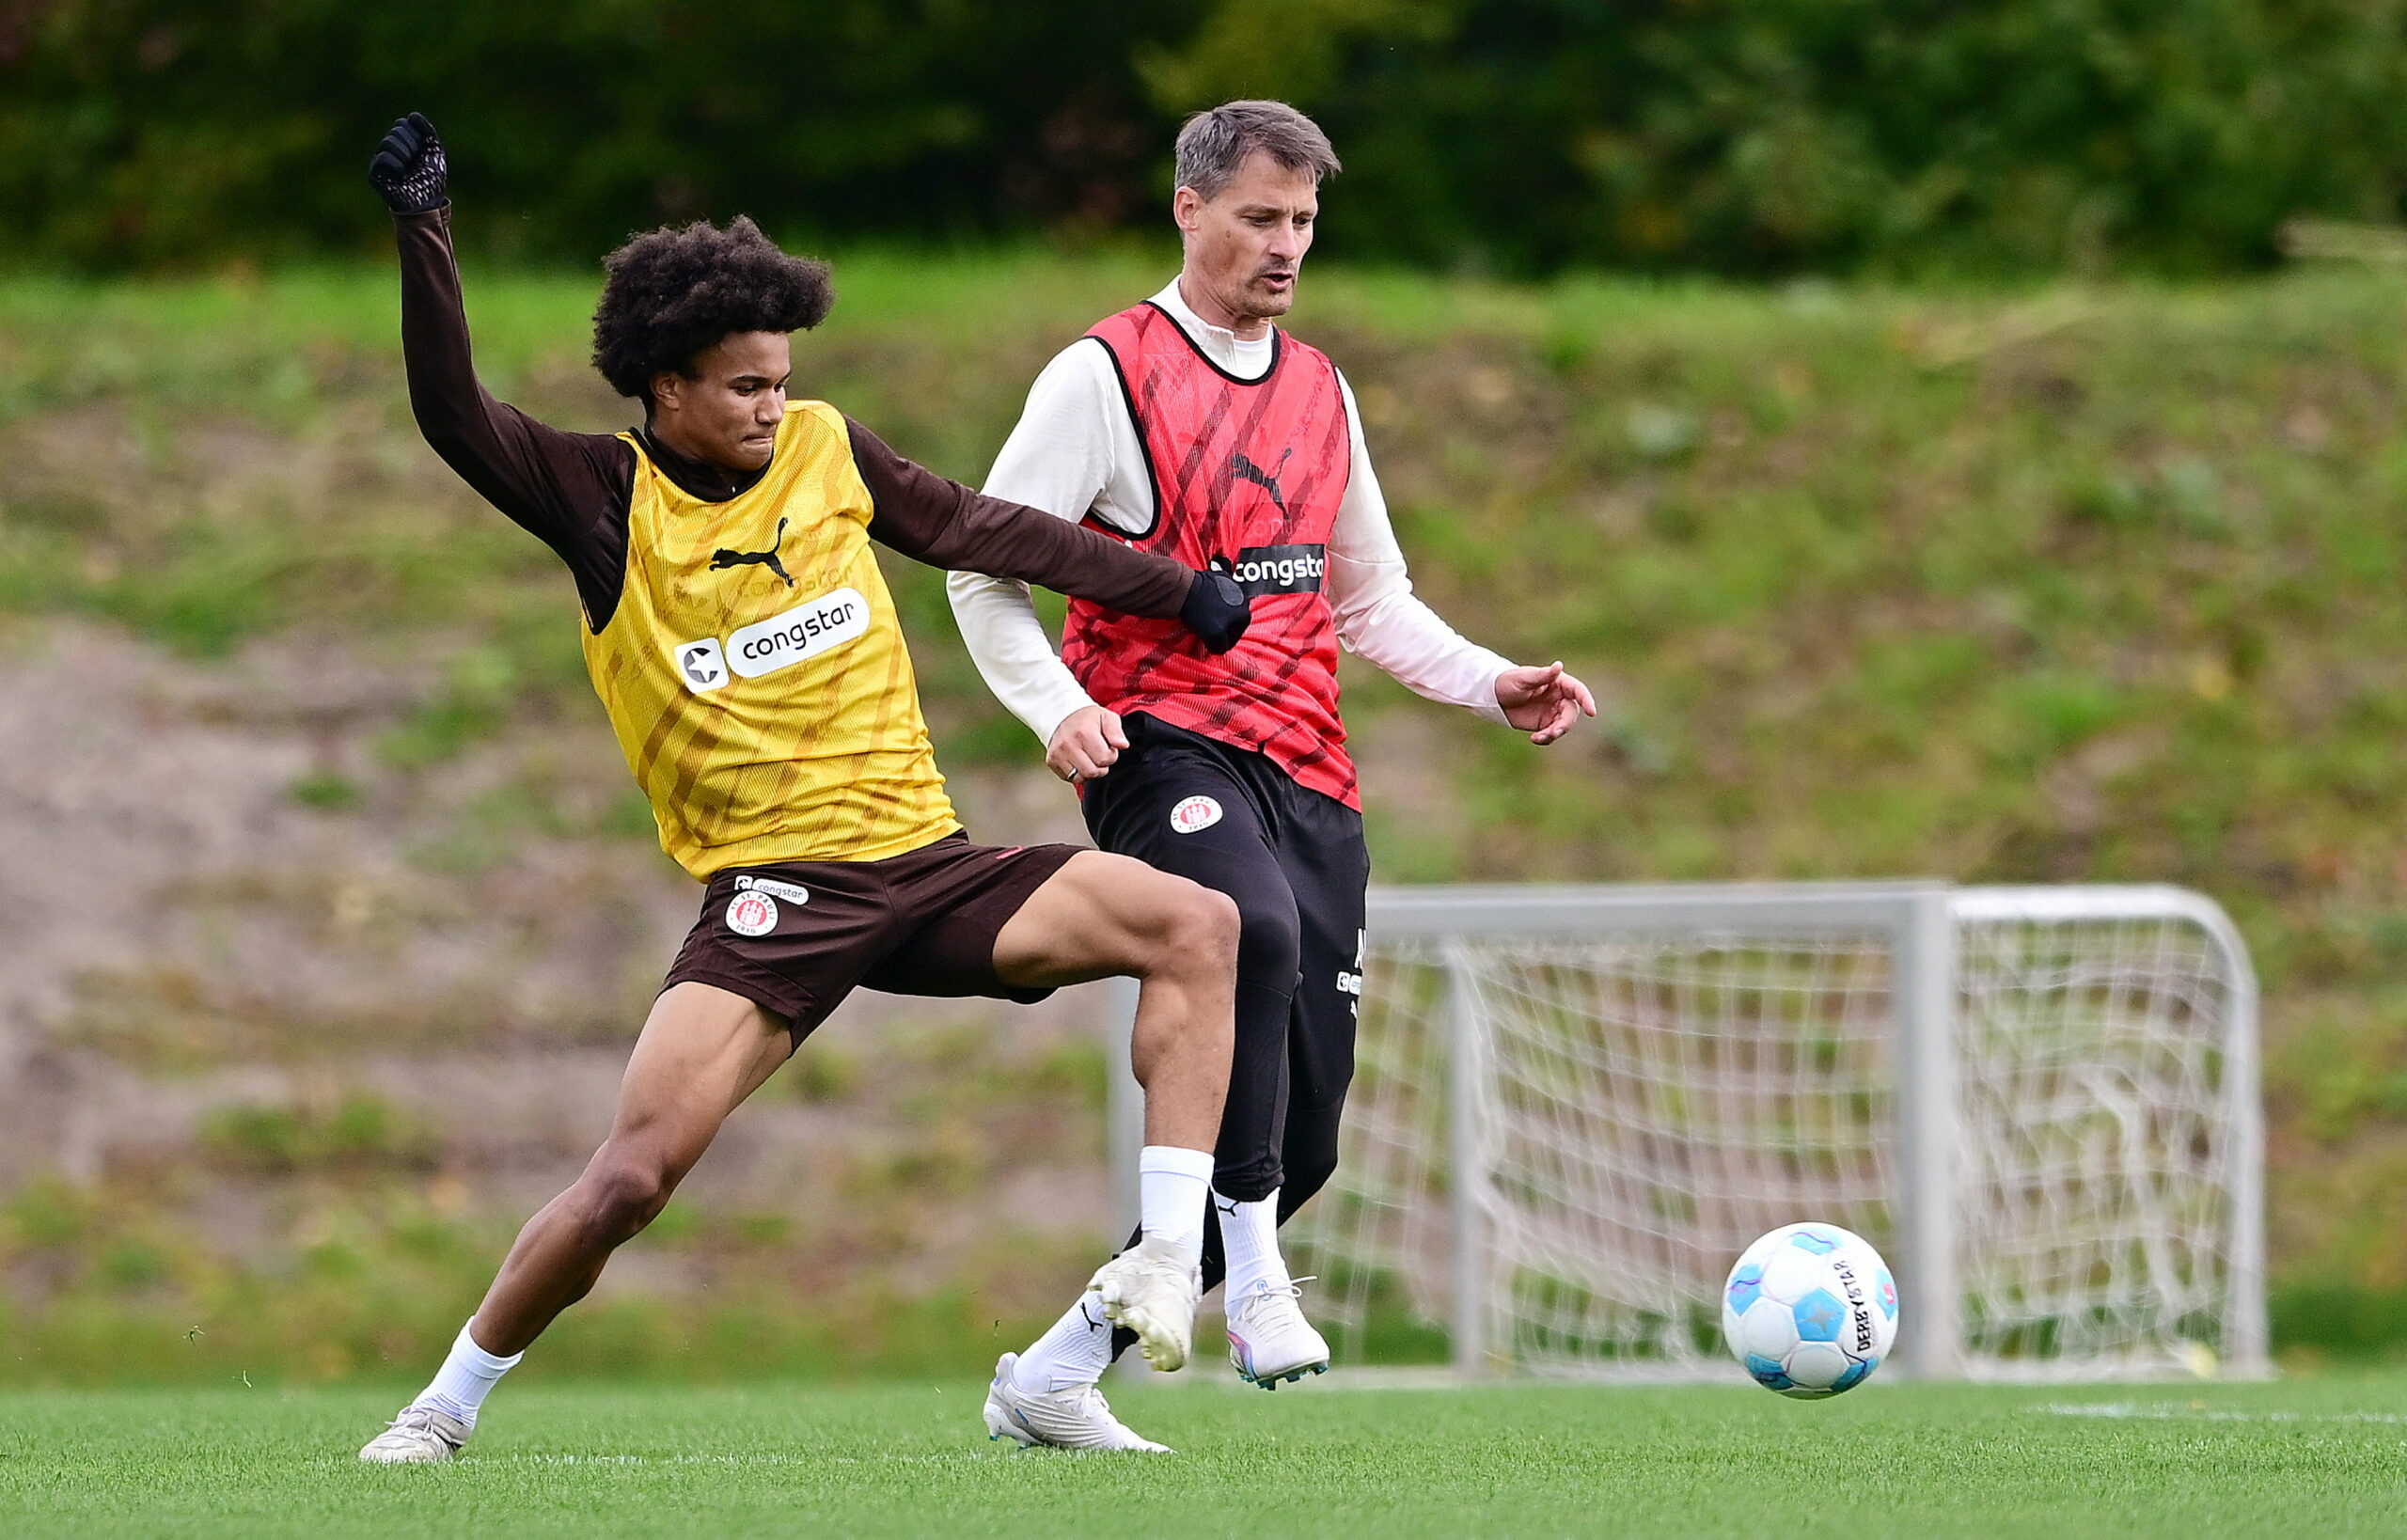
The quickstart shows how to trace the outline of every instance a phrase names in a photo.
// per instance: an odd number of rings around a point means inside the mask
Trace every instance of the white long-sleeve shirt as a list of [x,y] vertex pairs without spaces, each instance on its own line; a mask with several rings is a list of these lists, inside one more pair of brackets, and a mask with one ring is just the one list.
[[[1462,637],[1414,594],[1364,443],[1356,399],[1340,372],[1352,451],[1348,482],[1329,542],[1324,585],[1341,643],[1425,698],[1466,707],[1502,724],[1495,685],[1508,660]],[[1076,521],[1088,515],[1131,535],[1144,530],[1153,517],[1155,494],[1141,441],[1107,347],[1098,339],[1084,337],[1056,355],[1032,385],[1022,416],[997,458],[983,491]],[[996,697],[1046,744],[1064,718],[1093,702],[1057,654],[1023,583],[957,571],[948,580],[949,597],[971,656]],[[1271,336],[1250,341],[1202,321],[1181,297],[1175,280],[1153,298],[1219,368],[1243,380],[1260,379],[1274,362]]]

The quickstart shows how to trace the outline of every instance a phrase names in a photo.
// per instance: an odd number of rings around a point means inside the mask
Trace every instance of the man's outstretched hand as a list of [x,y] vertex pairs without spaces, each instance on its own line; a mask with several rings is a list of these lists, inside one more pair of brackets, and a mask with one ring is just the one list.
[[414,112],[397,121],[385,137],[370,163],[369,180],[395,213],[418,213],[448,203],[448,169],[445,151],[433,124],[420,113]]
[[1207,651],[1216,654],[1228,652],[1242,638],[1251,621],[1250,600],[1232,577],[1219,571],[1198,571],[1178,617],[1182,623],[1202,640]]
[[1594,717],[1597,711],[1592,692],[1558,662],[1545,667],[1519,667],[1506,669],[1497,677],[1496,699],[1511,726],[1530,732],[1532,743],[1544,746],[1562,737],[1582,716]]

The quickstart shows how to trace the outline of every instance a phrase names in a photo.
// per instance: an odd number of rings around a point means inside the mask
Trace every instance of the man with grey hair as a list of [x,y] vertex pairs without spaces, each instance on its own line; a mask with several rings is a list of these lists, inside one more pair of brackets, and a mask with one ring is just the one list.
[[[1252,600],[1252,627],[1239,647],[1216,658],[1164,623],[1074,600],[1057,657],[1020,582],[955,573],[949,592],[965,638],[990,688],[1046,743],[1048,767],[1079,789],[1096,843],[1229,893],[1241,912],[1235,1064],[1218,1143],[1202,1285],[1226,1279],[1230,1356],[1243,1378],[1269,1389],[1328,1368],[1329,1347],[1304,1316],[1274,1233],[1335,1171],[1339,1118],[1352,1069],[1368,868],[1358,790],[1338,711],[1337,655],[1342,643],[1418,692],[1553,742],[1595,707],[1589,692],[1559,665],[1523,668],[1462,638],[1414,595],[1363,442],[1352,391],[1328,358],[1271,324],[1289,310],[1317,210],[1318,185],[1340,163],[1318,126],[1284,102],[1234,102],[1190,118],[1178,138],[1172,213],[1185,249],[1179,276],[1151,299],[1102,322],[1046,366],[985,490],[1235,578]],[[1161,1452],[1114,1419],[1095,1385],[1125,1342],[1082,1300],[1024,1354],[1003,1356],[983,1408],[989,1434],[1030,1444]]]

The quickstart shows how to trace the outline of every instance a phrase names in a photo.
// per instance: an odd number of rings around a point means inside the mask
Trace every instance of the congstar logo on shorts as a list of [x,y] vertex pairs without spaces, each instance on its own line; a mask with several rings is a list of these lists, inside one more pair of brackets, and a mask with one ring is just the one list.
[[797,904],[807,904],[810,896],[808,889],[798,885],[776,879],[750,874],[743,874],[736,878],[734,885],[737,891],[757,891]]
[[1315,592],[1322,590],[1326,567],[1325,545],[1301,543],[1244,548],[1238,554],[1228,574],[1250,598],[1286,593]]

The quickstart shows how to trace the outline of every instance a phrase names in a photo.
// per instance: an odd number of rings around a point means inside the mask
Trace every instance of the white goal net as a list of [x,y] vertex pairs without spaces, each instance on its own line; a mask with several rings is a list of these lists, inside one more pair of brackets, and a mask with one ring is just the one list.
[[1890,1257],[1903,1297],[1900,1363],[1919,1374],[2049,1379],[2263,1370],[2265,1360],[2254,983],[2245,954],[2223,912],[2198,895],[2165,888],[1957,889],[1934,884],[1375,890],[1360,1045],[1338,1176],[1287,1233],[1295,1270],[1320,1275],[1313,1310],[1355,1361],[1438,1343],[1458,1368],[1667,1380],[1732,1373],[1718,1343],[1720,1285],[1738,1252],[1759,1233],[1804,1218],[1864,1233]]

